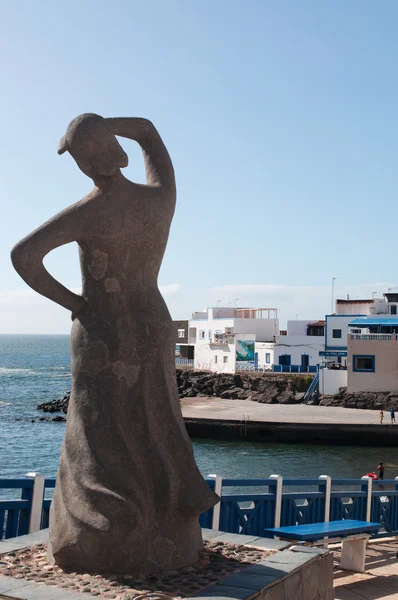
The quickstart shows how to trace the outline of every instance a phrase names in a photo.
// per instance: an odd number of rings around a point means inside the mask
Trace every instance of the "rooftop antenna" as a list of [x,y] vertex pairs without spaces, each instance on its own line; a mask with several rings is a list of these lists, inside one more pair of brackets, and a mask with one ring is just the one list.
[[235,303],[235,307],[236,309],[236,304],[239,299],[237,298],[236,297],[234,301]]

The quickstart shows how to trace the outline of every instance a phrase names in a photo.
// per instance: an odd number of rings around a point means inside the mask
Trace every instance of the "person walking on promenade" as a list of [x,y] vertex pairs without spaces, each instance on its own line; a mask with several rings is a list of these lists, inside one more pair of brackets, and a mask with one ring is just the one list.
[[380,424],[384,423],[383,422],[384,416],[383,409],[380,409],[379,417],[380,419]]
[[391,423],[395,423],[395,412],[393,407],[391,407],[390,410]]
[[383,480],[384,478],[384,467],[383,462],[380,462],[380,463],[377,468],[377,475],[380,480]]

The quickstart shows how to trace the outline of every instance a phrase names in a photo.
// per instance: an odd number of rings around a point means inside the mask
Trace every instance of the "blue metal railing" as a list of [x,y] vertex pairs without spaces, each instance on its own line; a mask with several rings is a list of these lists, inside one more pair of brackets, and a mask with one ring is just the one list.
[[0,499],[0,539],[16,537],[27,534],[29,530],[29,523],[31,508],[34,480],[27,478],[19,479],[0,479],[0,490],[20,490],[20,498],[11,500],[5,499]]
[[175,361],[176,366],[194,366],[194,359],[181,358],[177,357],[176,356]]
[[314,394],[317,398],[317,395],[319,395],[319,372],[317,372],[311,383],[304,396],[303,403],[307,403],[311,398]]
[[300,365],[278,365],[274,364],[272,367],[272,372],[287,373],[316,373],[318,369],[318,365],[307,366],[309,367],[304,367]]
[[[328,520],[353,519],[380,522],[382,531],[377,536],[398,535],[398,480],[373,481],[367,478],[357,479],[332,479],[326,476],[316,479],[290,479],[275,475],[264,479],[224,479],[214,476],[206,480],[210,487],[217,490],[221,499],[219,505],[202,514],[199,519],[202,527],[218,529],[227,532],[263,536],[265,528],[313,523]],[[0,491],[18,490],[18,498],[0,500],[0,539],[24,535],[30,531],[32,504],[35,482],[34,478],[23,478],[19,479],[0,479]],[[55,486],[55,479],[45,479],[44,499],[37,509],[41,529],[48,527],[51,500],[50,495]]]

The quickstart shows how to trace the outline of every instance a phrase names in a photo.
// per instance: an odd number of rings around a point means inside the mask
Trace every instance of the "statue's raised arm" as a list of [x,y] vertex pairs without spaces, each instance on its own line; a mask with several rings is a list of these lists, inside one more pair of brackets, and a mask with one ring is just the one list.
[[147,185],[154,186],[163,186],[171,188],[175,188],[175,180],[174,171],[171,159],[167,150],[157,130],[150,120],[142,118],[107,118],[106,121],[110,126],[115,135],[127,138],[136,141],[141,147],[143,152],[145,164]]

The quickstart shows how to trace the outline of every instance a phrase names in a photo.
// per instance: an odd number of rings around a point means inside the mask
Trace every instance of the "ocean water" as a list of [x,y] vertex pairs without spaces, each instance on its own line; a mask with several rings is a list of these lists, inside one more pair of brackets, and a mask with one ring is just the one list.
[[[30,471],[38,471],[52,478],[56,473],[65,424],[56,422],[40,422],[36,420],[41,416],[52,416],[36,410],[37,404],[63,396],[71,388],[69,336],[63,335],[12,335],[0,335],[0,477],[20,477]],[[342,478],[357,478],[375,469],[380,460],[384,462],[386,467],[385,478],[398,477],[398,448],[378,448],[283,444],[267,444],[247,442],[230,442],[211,440],[193,440],[194,453],[199,467],[204,475],[215,473],[232,478],[260,478],[275,473],[288,477],[317,477],[324,474]]]

